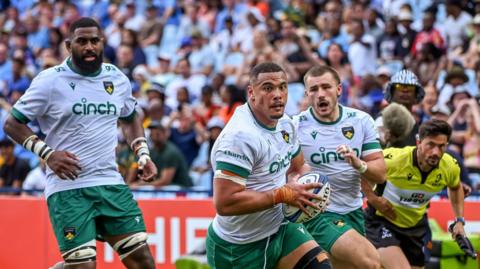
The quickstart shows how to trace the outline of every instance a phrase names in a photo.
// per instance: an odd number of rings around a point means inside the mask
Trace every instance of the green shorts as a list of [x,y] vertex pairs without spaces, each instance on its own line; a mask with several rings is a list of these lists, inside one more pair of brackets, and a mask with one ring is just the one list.
[[211,226],[209,227],[206,242],[208,263],[212,269],[240,268],[243,269],[274,268],[281,258],[287,255],[304,243],[313,239],[312,237],[301,224],[286,222],[280,226],[278,232],[264,239],[246,244],[233,244],[221,239],[213,230]]
[[145,232],[145,226],[142,214],[127,185],[104,185],[63,191],[52,194],[47,200],[50,218],[59,247],[62,252],[75,248],[100,236],[108,236],[125,234],[137,232]]
[[365,224],[363,212],[361,208],[358,209],[344,215],[331,212],[325,212],[320,214],[310,221],[303,223],[309,232],[315,239],[318,244],[324,249],[330,253],[332,247],[338,238],[352,228],[365,237]]

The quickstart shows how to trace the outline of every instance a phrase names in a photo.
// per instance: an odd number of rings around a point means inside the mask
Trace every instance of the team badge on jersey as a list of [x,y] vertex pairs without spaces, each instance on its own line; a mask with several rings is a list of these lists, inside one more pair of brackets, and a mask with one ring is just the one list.
[[286,143],[290,143],[290,140],[289,133],[283,130],[281,131],[282,135],[282,136]]
[[75,227],[65,227],[64,230],[64,237],[68,240],[72,240],[76,235],[76,231]]
[[351,140],[353,138],[354,134],[354,130],[353,126],[345,126],[347,127],[342,127],[342,133],[346,138]]
[[338,226],[339,227],[343,227],[345,224],[344,220],[340,219],[339,220],[335,220],[333,221],[334,225]]
[[112,94],[114,90],[114,86],[112,82],[110,81],[103,81],[104,88],[107,93],[111,95]]

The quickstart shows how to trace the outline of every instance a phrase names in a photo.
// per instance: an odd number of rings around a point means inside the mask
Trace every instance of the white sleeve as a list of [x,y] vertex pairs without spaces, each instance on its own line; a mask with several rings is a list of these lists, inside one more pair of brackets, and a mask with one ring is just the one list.
[[212,152],[213,158],[212,158],[215,163],[216,170],[224,170],[246,178],[251,174],[255,161],[255,150],[251,136],[249,134],[242,132],[237,132],[235,133],[226,133],[220,137],[215,152]]
[[133,115],[133,113],[135,110],[137,103],[136,99],[133,97],[131,84],[128,81],[126,77],[125,79],[127,80],[126,85],[127,83],[126,88],[127,86],[125,97],[126,95],[123,106],[121,109],[120,114],[120,118],[128,118]]
[[364,137],[362,145],[362,156],[364,156],[368,155],[372,153],[381,151],[381,147],[380,143],[379,134],[375,125],[375,123],[373,119],[368,115],[362,119],[362,128],[364,132]]
[[28,89],[26,91],[14,105],[11,112],[14,117],[18,120],[23,123],[27,123],[35,119],[44,115],[48,109],[50,95],[52,88],[53,83],[51,79],[52,75],[49,76],[45,74],[52,72],[42,72],[34,78]]

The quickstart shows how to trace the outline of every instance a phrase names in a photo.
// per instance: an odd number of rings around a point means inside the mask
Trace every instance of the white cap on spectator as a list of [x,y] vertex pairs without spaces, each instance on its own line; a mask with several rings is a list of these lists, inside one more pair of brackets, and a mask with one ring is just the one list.
[[250,13],[260,22],[264,22],[265,20],[264,16],[261,13],[257,8],[254,7],[249,9],[249,13]]
[[389,77],[392,75],[390,69],[386,66],[382,65],[384,66],[380,66],[376,71],[376,75],[378,76],[383,75],[385,75]]
[[436,104],[431,108],[431,112],[435,114],[438,113],[440,113],[449,116],[451,113],[450,109],[445,105]]
[[455,95],[458,94],[464,93],[469,97],[467,98],[471,98],[471,95],[466,85],[464,84],[462,85],[456,86],[453,90],[451,95],[450,96],[450,100],[452,100]]
[[160,51],[157,56],[157,59],[161,60],[170,61],[171,61],[171,59],[172,57],[167,53],[163,51]]
[[474,25],[480,24],[480,14],[479,14],[475,15],[475,16],[472,21],[472,24],[476,24]]
[[137,65],[133,70],[132,74],[134,77],[137,76],[142,76],[144,79],[149,80],[151,76],[151,75],[147,69],[148,68],[144,65]]
[[413,21],[413,16],[411,12],[407,10],[403,9],[399,12],[398,17],[398,21]]
[[208,128],[206,129],[211,129],[215,127],[222,129],[225,127],[225,123],[224,122],[220,117],[216,116],[217,117],[212,117],[208,122],[206,127]]

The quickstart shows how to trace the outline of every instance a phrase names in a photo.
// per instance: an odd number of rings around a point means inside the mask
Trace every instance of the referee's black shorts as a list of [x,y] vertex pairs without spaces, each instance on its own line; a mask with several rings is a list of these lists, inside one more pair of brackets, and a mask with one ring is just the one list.
[[423,267],[425,263],[425,259],[423,251],[424,239],[426,232],[424,221],[421,221],[413,227],[409,228],[401,228],[388,221],[388,220],[382,217],[376,215],[370,206],[365,211],[365,217],[366,235],[368,239],[377,249],[380,248],[392,246],[399,246],[402,250],[409,262],[411,266],[416,266]]

